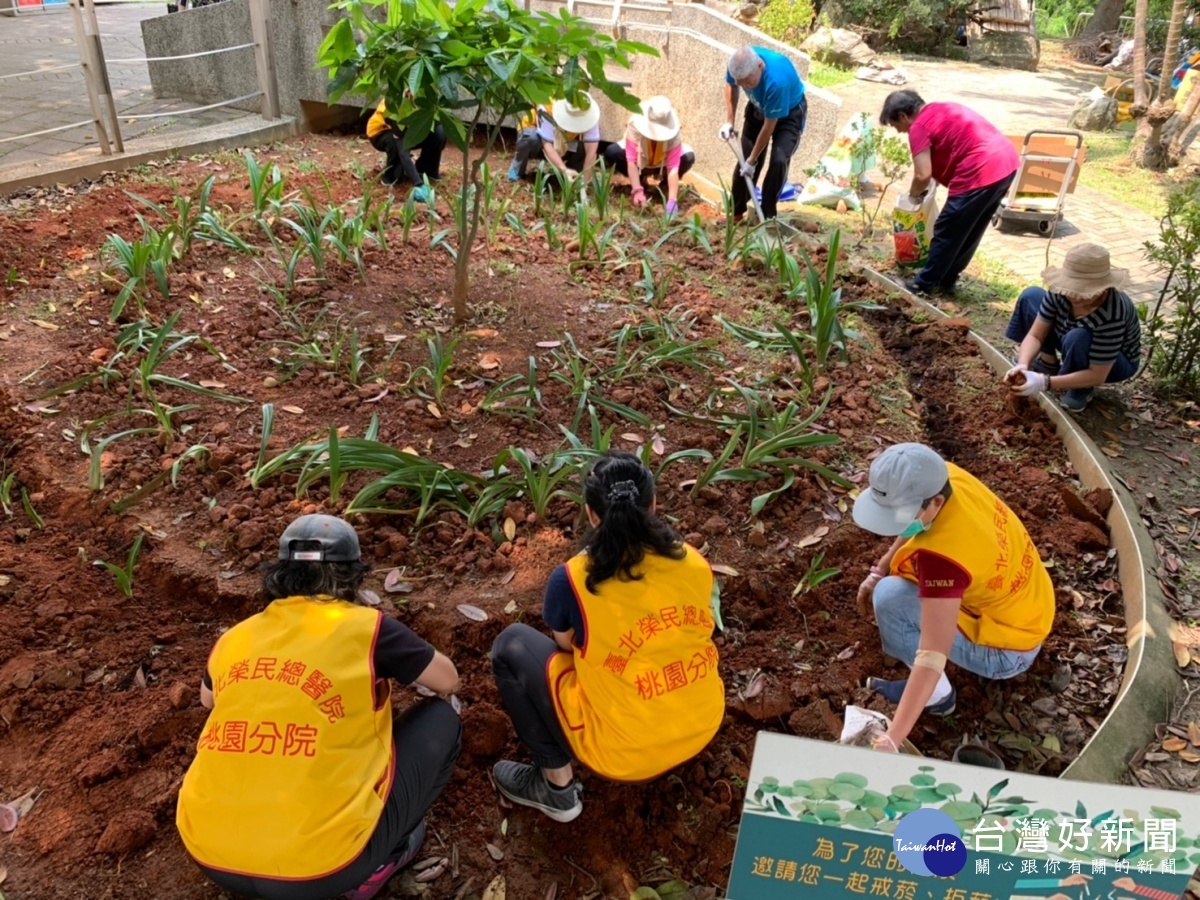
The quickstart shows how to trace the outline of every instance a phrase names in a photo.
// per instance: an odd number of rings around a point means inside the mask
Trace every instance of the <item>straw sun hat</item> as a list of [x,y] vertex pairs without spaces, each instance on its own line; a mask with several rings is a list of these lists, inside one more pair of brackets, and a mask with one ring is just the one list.
[[1067,252],[1060,267],[1051,267],[1044,270],[1042,276],[1045,285],[1051,292],[1089,296],[1094,296],[1110,288],[1120,288],[1128,278],[1128,269],[1111,267],[1109,250],[1096,244],[1087,243],[1074,247]]
[[582,96],[586,101],[584,105],[580,107],[573,106],[565,99],[555,100],[552,105],[551,114],[556,125],[563,131],[576,134],[583,134],[589,131],[599,123],[600,111],[590,94],[582,91]]
[[651,141],[662,142],[668,141],[675,137],[680,131],[679,117],[666,96],[658,95],[648,99],[641,104],[642,112],[631,117],[631,123],[636,131]]

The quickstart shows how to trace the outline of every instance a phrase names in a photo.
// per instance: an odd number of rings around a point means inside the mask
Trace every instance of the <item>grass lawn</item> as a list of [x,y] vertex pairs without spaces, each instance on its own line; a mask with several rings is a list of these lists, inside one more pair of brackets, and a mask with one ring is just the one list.
[[1089,133],[1086,138],[1087,158],[1080,171],[1080,182],[1156,217],[1161,217],[1165,211],[1170,179],[1162,174],[1133,166],[1127,160],[1132,133],[1124,131],[1103,133]]
[[805,82],[821,88],[828,88],[854,80],[854,70],[822,63],[814,59],[811,63]]

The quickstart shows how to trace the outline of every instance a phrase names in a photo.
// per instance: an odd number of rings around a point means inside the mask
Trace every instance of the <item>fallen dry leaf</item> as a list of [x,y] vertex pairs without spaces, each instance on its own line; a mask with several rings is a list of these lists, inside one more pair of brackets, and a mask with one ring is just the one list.
[[489,371],[499,369],[501,364],[499,356],[494,353],[485,353],[478,356],[478,364],[482,370]]
[[552,349],[561,346],[562,342],[555,340],[551,340],[549,341],[543,341],[537,342],[536,346],[545,349]]
[[442,419],[442,413],[435,402],[430,402],[426,404],[427,410],[437,419]]
[[636,433],[628,432],[620,435],[622,440],[634,443],[642,443],[643,439],[642,436]]
[[504,852],[496,845],[489,842],[485,845],[489,855],[496,861],[502,861],[504,858]]
[[499,332],[495,329],[489,328],[481,328],[466,332],[467,335],[482,338],[494,338],[499,336]]
[[212,389],[225,389],[227,385],[221,382],[213,380],[200,380],[198,384],[202,387]]
[[514,579],[516,573],[515,569],[509,571],[501,578],[499,583],[502,585],[506,585]]
[[506,887],[505,880],[503,875],[497,875],[483,892],[481,900],[506,900]]
[[511,600],[505,605],[504,610],[505,614],[511,615],[517,610],[518,606],[515,600]]
[[514,540],[516,533],[516,525],[515,520],[511,517],[507,517],[503,524],[503,532],[507,540],[510,541]]
[[236,272],[232,268],[228,267],[223,267],[223,273],[224,277],[228,280],[232,280],[236,278]]
[[651,445],[654,454],[661,456],[665,451],[665,442],[661,436],[655,436]]
[[469,619],[479,622],[486,621],[489,617],[485,611],[477,607],[467,604],[460,604],[455,608],[463,615]]
[[60,326],[38,319],[31,319],[32,324],[47,330],[56,331],[60,329]]
[[141,688],[147,688],[147,680],[142,666],[139,666],[135,674],[134,679],[137,685]]
[[1188,742],[1181,738],[1175,737],[1170,737],[1162,742],[1163,749],[1169,752],[1178,752],[1187,748]]
[[1178,642],[1173,642],[1173,648],[1174,654],[1177,665],[1181,668],[1186,668],[1190,663],[1192,658],[1188,646]]
[[821,526],[808,535],[802,538],[796,544],[797,548],[803,548],[817,544],[824,536],[828,534],[830,530],[828,526]]
[[859,642],[855,642],[853,645],[848,646],[838,653],[836,658],[841,661],[848,660],[854,656],[859,646]]
[[715,564],[711,566],[711,570],[716,574],[721,574],[733,577],[737,577],[739,574],[737,570],[730,566],[722,564]]
[[281,410],[295,415],[301,415],[304,413],[304,409],[298,406],[292,405],[286,405],[280,407]]
[[1197,753],[1191,750],[1185,750],[1178,753],[1178,758],[1190,763],[1195,763],[1200,762],[1200,754]]
[[358,599],[368,606],[372,607],[376,607],[380,605],[382,601],[377,593],[368,589],[360,589],[358,592]]
[[399,568],[394,568],[388,572],[384,580],[383,586],[385,591],[391,593],[411,593],[414,586],[412,582],[404,581]]
[[1193,746],[1200,747],[1200,722],[1194,721],[1190,721],[1187,726],[1188,738],[1190,742]]

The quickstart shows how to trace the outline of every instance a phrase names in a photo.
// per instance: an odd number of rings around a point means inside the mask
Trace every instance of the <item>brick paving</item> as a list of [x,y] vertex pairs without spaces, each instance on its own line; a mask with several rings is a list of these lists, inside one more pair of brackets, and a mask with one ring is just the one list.
[[[93,118],[81,69],[56,72],[43,72],[0,81],[0,139]],[[136,149],[139,135],[179,132],[253,115],[231,108],[130,122],[124,116],[189,109],[194,102],[154,98],[146,63],[113,63],[108,66],[110,82],[127,151]],[[79,62],[80,58],[70,11],[64,7],[51,11],[0,17],[0,75],[48,69]],[[150,4],[101,5],[95,10],[106,58],[112,60],[145,57],[140,25],[143,19],[166,14],[165,2]],[[0,181],[5,167],[44,161],[58,155],[85,150],[100,155],[95,127],[91,124],[43,136],[0,143]]]
[[[1065,129],[1068,116],[1078,94],[1090,90],[1095,84],[1057,68],[1034,73],[946,61],[901,61],[911,80],[904,86],[918,91],[926,101],[951,100],[971,106],[1006,133],[1022,133],[1035,129]],[[1126,292],[1137,302],[1156,302],[1163,280],[1161,272],[1144,258],[1143,242],[1159,234],[1158,221],[1151,215],[1082,184],[1066,198],[1063,221],[1057,225],[1050,254],[1051,265],[1056,265],[1071,246],[1092,241],[1108,247],[1115,266],[1131,270]],[[989,229],[979,252],[1012,270],[1024,282],[1037,285],[1045,265],[1046,239],[1034,230],[1018,230],[1006,224],[1004,231]],[[856,80],[829,89],[843,99],[839,128],[864,111],[876,122],[884,98],[896,87]],[[894,187],[884,205],[890,210],[896,191]]]

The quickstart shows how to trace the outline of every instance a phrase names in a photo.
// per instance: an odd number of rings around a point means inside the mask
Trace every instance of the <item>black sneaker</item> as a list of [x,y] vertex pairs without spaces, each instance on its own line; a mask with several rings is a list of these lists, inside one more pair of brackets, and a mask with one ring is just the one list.
[[931,296],[931,291],[920,286],[915,276],[903,278],[903,285],[906,290],[915,295],[926,297]]
[[493,769],[493,777],[500,793],[514,803],[538,809],[555,821],[566,823],[576,819],[582,811],[581,793],[582,787],[577,780],[565,788],[556,787],[548,782],[539,767],[504,760],[497,763]]
[[392,186],[398,183],[398,177],[393,173],[391,169],[385,171],[381,177],[381,183],[386,186]]

